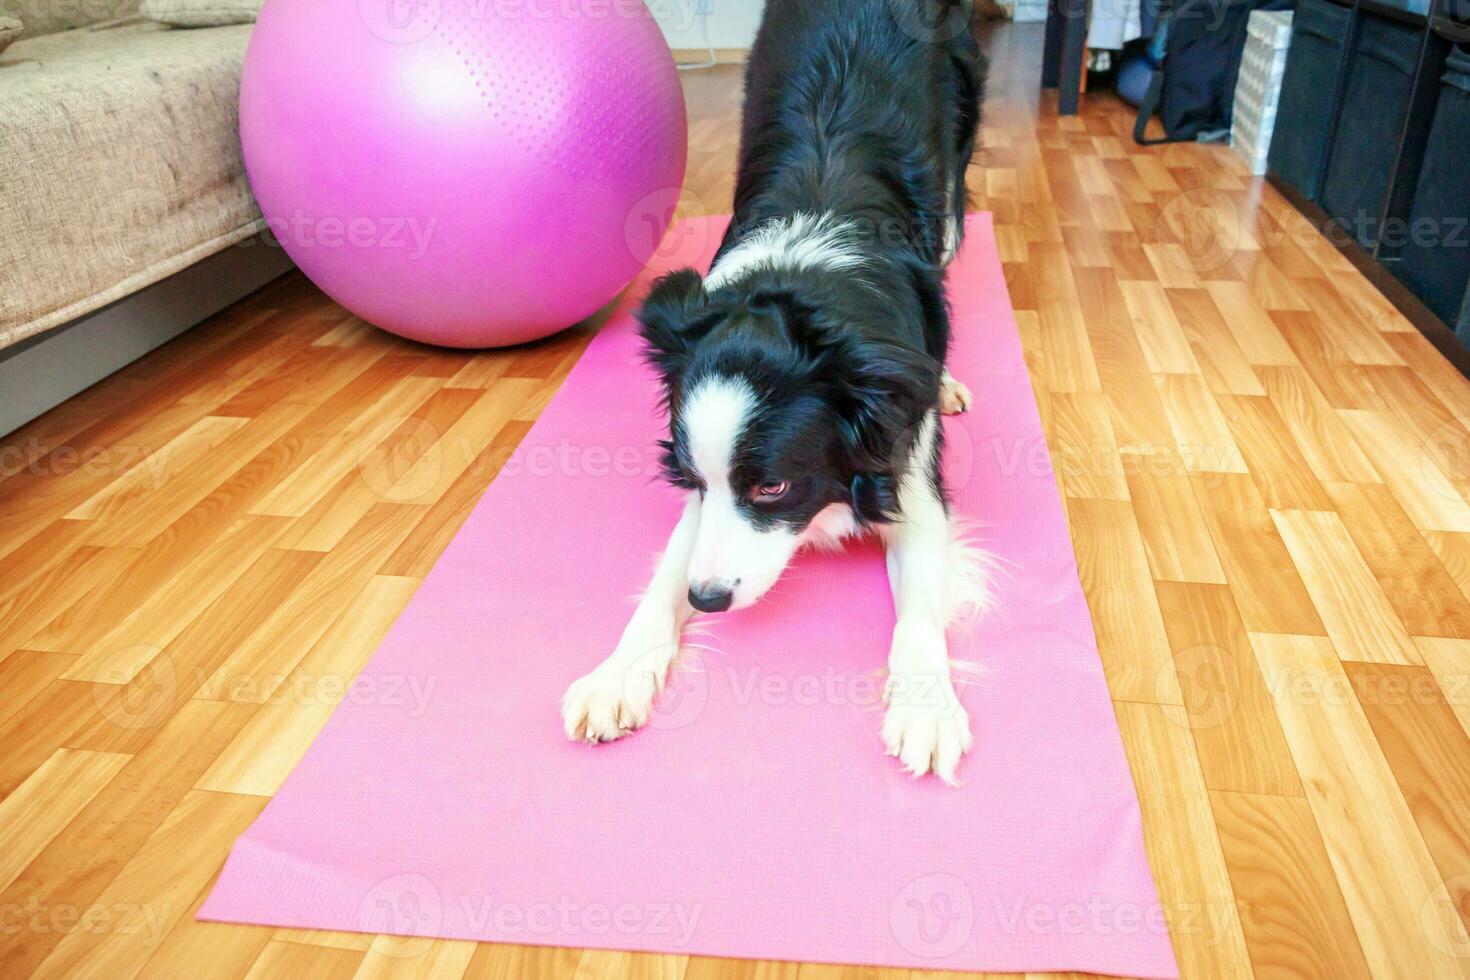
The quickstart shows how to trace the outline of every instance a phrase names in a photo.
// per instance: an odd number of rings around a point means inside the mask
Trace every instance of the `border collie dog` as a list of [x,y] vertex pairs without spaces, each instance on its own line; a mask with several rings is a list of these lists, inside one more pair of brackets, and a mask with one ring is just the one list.
[[871,531],[883,537],[896,612],[881,734],[887,750],[915,775],[932,772],[950,783],[973,739],[951,679],[945,629],[962,604],[984,602],[985,560],[954,531],[941,477],[939,412],[964,411],[971,395],[944,370],[950,330],[942,273],[962,239],[968,165],[979,119],[984,62],[969,28],[968,0],[770,0],[749,58],[734,216],[707,278],[685,268],[657,281],[638,313],[650,358],[661,376],[670,424],[663,465],[670,482],[688,491],[685,506],[648,586],[612,655],[568,688],[561,707],[567,737],[594,743],[616,739],[646,723],[691,614],[748,607],[772,587],[797,549]]

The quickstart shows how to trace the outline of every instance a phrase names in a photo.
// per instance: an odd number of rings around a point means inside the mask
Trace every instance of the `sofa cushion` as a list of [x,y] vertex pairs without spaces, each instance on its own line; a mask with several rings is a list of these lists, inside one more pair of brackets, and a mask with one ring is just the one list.
[[15,0],[0,0],[0,16],[14,17],[22,22],[27,38],[33,38],[70,29],[118,20],[136,13],[140,0]]
[[19,39],[24,30],[24,25],[18,19],[4,16],[0,16],[0,53],[13,42]]
[[256,233],[263,225],[245,179],[237,135],[237,97],[249,26],[179,31],[140,21],[111,29],[74,31],[18,41],[0,56],[4,93],[0,110],[0,254],[0,347],[66,322],[142,288]]
[[253,23],[256,19],[263,0],[142,0],[139,11],[144,17],[162,23],[185,28],[191,28]]

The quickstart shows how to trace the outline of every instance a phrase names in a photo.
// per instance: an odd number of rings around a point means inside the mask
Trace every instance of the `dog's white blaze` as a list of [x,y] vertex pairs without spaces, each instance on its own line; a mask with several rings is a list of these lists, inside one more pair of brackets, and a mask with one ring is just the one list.
[[756,395],[744,380],[717,376],[702,381],[686,398],[680,414],[691,461],[705,485],[698,529],[688,569],[688,580],[692,586],[721,586],[734,590],[733,608],[742,608],[755,602],[777,579],[799,544],[799,536],[784,527],[763,530],[753,526],[737,505],[729,480],[731,460],[738,441],[756,405]]
[[722,257],[705,280],[706,290],[715,290],[736,281],[757,270],[774,268],[803,269],[821,268],[830,271],[844,271],[860,267],[865,259],[852,222],[826,215],[798,213],[790,217],[773,220],[758,228]]
[[730,463],[738,440],[755,408],[756,396],[749,384],[742,379],[719,376],[713,376],[700,382],[684,401],[680,415],[691,460],[709,489],[727,485]]

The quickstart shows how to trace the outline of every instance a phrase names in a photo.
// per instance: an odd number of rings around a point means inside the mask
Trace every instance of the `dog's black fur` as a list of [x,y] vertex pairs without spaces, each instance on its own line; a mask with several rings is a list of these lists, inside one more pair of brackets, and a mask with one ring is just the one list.
[[[848,503],[861,523],[884,523],[898,515],[899,486],[917,425],[936,404],[949,341],[948,309],[942,286],[946,220],[963,223],[966,170],[979,118],[985,64],[969,28],[968,0],[770,0],[747,67],[745,112],[733,219],[715,262],[765,223],[801,213],[852,221],[862,265],[850,271],[763,269],[708,293],[698,273],[682,269],[658,281],[639,312],[650,356],[664,380],[671,425],[664,468],[675,484],[698,488],[682,442],[679,395],[710,374],[743,377],[759,397],[757,410],[738,444],[732,474],[740,500],[765,482],[788,481],[791,487],[778,502],[747,501],[752,521],[803,527],[829,503]],[[930,477],[941,495],[936,437]]]

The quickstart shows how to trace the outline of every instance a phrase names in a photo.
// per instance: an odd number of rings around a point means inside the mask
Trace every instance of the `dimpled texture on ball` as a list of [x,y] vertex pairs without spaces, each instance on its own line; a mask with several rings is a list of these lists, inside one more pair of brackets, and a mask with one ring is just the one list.
[[[608,178],[632,168],[658,150],[658,134],[682,123],[683,104],[667,98],[664,85],[670,54],[660,46],[649,44],[641,32],[623,30],[537,31],[506,31],[496,19],[476,14],[477,3],[446,1],[436,29],[465,65],[490,114],[533,159],[583,178]],[[576,3],[556,5],[595,26],[623,16],[613,5],[586,4],[587,10],[578,15]]]
[[241,136],[248,176],[270,226],[299,267],[330,296],[367,321],[412,339],[458,347],[498,346],[541,337],[587,317],[615,296],[645,263],[669,217],[666,203],[682,184],[688,141],[682,93],[668,46],[647,10],[626,0],[586,3],[538,0],[267,0],[252,37],[241,82]]

